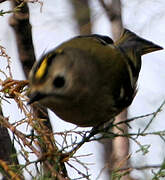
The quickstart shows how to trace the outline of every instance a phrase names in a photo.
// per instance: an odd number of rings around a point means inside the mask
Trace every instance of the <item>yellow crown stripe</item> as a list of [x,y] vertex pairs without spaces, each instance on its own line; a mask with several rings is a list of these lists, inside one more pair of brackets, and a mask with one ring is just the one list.
[[47,58],[45,58],[41,64],[35,75],[35,78],[38,79],[42,78],[45,73],[45,72],[47,65]]

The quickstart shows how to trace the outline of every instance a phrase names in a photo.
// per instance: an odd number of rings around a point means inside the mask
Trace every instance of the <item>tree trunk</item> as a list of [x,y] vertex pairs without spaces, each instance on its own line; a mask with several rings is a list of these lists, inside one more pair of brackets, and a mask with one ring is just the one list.
[[74,9],[74,17],[77,22],[79,31],[81,35],[87,34],[91,34],[91,26],[90,15],[89,0],[70,0]]
[[[123,168],[127,166],[128,165],[128,161],[126,157],[129,155],[129,139],[124,137],[118,137],[112,140],[110,139],[104,139],[106,140],[102,141],[104,148],[104,158],[105,164],[108,164],[109,170],[110,175],[115,168],[119,167],[119,163],[120,164],[120,168]],[[100,0],[100,2],[106,13],[111,23],[111,28],[114,41],[115,40],[119,39],[121,33],[123,29],[122,16],[122,9],[120,0],[112,0],[111,3],[112,4],[107,4],[103,1],[105,0]],[[127,110],[124,110],[123,112],[118,115],[115,119],[115,123],[119,122],[123,120],[127,119]],[[127,125],[125,124],[121,124],[120,127],[123,131],[123,132],[127,133],[128,129]],[[132,179],[129,175],[125,175],[119,180],[127,180]],[[120,133],[118,129],[116,128],[113,129],[114,133]]]

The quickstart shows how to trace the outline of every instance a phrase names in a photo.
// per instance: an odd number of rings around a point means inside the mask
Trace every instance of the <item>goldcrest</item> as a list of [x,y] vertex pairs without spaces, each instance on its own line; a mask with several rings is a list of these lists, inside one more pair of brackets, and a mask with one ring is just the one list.
[[163,48],[153,43],[138,36],[134,33],[126,29],[125,28],[119,40],[115,42],[107,36],[97,35],[95,34],[75,37],[63,43],[56,48],[48,52],[34,65],[29,76],[30,88],[30,103],[37,101],[44,106],[50,109],[63,120],[83,127],[87,127],[91,126],[94,127],[102,124],[110,120],[117,115],[131,104],[134,98],[136,91],[136,86],[141,66],[141,56],[148,53],[162,49]]

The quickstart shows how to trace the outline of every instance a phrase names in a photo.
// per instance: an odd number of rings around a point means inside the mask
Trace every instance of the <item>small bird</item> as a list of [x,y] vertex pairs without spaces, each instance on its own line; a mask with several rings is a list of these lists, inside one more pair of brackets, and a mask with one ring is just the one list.
[[132,102],[136,93],[136,86],[141,66],[141,56],[151,52],[163,49],[163,48],[153,43],[138,36],[134,33],[126,29],[124,29],[122,34],[118,41],[115,42],[107,36],[97,35],[98,34],[79,36],[75,37],[63,43],[56,48],[45,54],[33,67],[30,73],[29,77],[30,91],[29,95],[30,99],[29,104],[37,101],[44,106],[49,108],[63,120],[77,125],[83,127],[95,127],[109,121],[130,105]]

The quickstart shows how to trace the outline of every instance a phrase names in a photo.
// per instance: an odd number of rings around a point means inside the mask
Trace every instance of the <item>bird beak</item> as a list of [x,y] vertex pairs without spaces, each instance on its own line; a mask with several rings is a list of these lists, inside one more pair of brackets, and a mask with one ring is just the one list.
[[30,93],[28,96],[30,100],[29,99],[28,105],[32,104],[33,102],[38,101],[44,98],[46,95],[41,93],[37,91],[36,92]]

